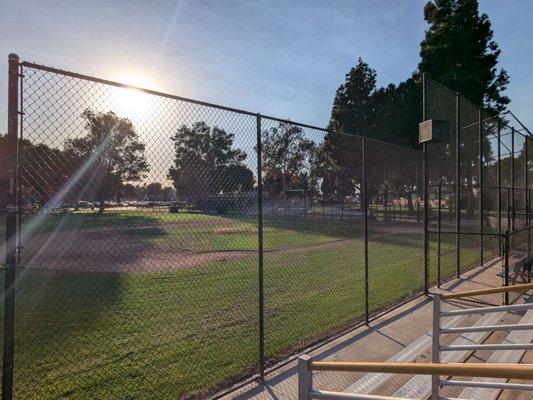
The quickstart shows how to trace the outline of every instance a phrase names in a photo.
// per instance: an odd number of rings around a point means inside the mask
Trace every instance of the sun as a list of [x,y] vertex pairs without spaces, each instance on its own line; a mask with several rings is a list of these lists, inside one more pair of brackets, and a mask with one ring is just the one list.
[[[153,96],[135,88],[122,88],[116,87],[112,97],[113,108],[117,114],[135,119],[145,117],[149,114],[152,108]],[[145,79],[141,79],[137,77],[125,77],[119,80],[119,82],[138,87],[147,88],[151,88],[150,83]]]

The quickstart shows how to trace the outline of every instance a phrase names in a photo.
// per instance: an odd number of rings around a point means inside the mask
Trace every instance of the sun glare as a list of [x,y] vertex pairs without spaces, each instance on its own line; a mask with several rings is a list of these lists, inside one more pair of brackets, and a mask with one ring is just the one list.
[[[117,88],[114,93],[113,100],[113,106],[116,110],[117,113],[131,118],[137,118],[146,116],[150,112],[152,96],[139,90],[131,88]],[[153,88],[148,81],[139,78],[131,77],[125,77],[119,80],[119,82],[137,87],[148,88]]]

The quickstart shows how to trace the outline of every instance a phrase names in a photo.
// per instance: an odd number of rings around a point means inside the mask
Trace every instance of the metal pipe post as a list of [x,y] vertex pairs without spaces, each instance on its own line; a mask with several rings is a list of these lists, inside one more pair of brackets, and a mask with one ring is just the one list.
[[501,235],[502,231],[501,220],[501,214],[502,210],[501,203],[501,122],[498,118],[497,125],[497,138],[498,142],[497,151],[497,175],[498,197],[497,205],[498,207],[498,222],[497,220],[498,228],[498,232],[500,235],[498,236],[500,257],[501,255],[501,250],[502,246]]
[[264,380],[265,363],[264,352],[264,296],[264,261],[263,232],[263,196],[262,173],[262,160],[261,115],[257,114],[256,118],[257,148],[257,193],[258,237],[258,274],[259,296],[259,363],[260,377],[261,381]]
[[[528,178],[528,144],[529,138],[525,136],[524,161],[524,181],[525,181],[524,185],[525,189],[524,188],[525,194],[525,225],[529,227],[529,196],[528,183],[529,185]],[[527,261],[529,261],[530,247],[530,229],[527,229],[527,236],[526,251]]]
[[[432,363],[435,364],[440,363],[440,332],[441,328],[440,323],[440,307],[441,309],[440,300],[440,294],[436,293],[433,298],[433,313],[432,336]],[[439,375],[432,375],[432,385],[431,400],[439,400]]]
[[[509,268],[510,248],[510,235],[509,231],[506,231],[504,235],[504,286],[509,286]],[[505,305],[509,305],[509,292],[505,292],[504,295],[504,303]]]
[[460,278],[461,271],[460,264],[460,241],[461,221],[461,206],[460,197],[461,193],[460,186],[460,136],[461,138],[460,129],[460,97],[458,93],[456,95],[456,138],[455,159],[456,157],[455,173],[455,181],[456,189],[455,193],[456,221],[456,232],[458,233],[456,236],[456,277]]
[[[423,178],[424,214],[424,265],[424,293],[427,295],[429,291],[429,236],[428,232],[429,228],[429,222],[428,220],[429,216],[428,209],[429,205],[428,196],[428,187],[429,181],[427,153],[428,151],[427,143],[423,143]],[[425,121],[427,117],[426,102],[426,73],[423,73],[422,78],[422,86],[423,106],[422,112],[423,120]]]
[[362,150],[362,187],[363,209],[364,237],[364,263],[365,289],[364,293],[365,297],[365,321],[368,326],[369,322],[369,264],[368,241],[369,237],[368,232],[368,198],[366,162],[366,142],[363,138],[361,142]]
[[437,224],[438,222],[437,229],[438,232],[437,237],[437,287],[441,288],[440,287],[441,283],[441,243],[442,221],[442,185],[439,180],[438,187],[438,217]]
[[429,228],[429,210],[428,187],[428,174],[427,151],[427,143],[423,143],[423,167],[424,207],[424,274],[424,293],[427,295],[429,292]]
[[15,313],[16,267],[17,207],[17,192],[16,188],[17,168],[17,157],[19,112],[18,108],[19,90],[19,57],[15,54],[10,54],[8,70],[8,124],[6,157],[8,186],[4,195],[6,207],[5,228],[5,276],[4,299],[4,322],[3,359],[2,394],[2,400],[11,400],[13,395]]
[[511,186],[510,191],[511,189],[511,230],[513,231],[515,228],[515,171],[515,149],[514,145],[515,141],[515,131],[513,126],[511,133]]
[[484,262],[484,248],[483,225],[483,119],[482,110],[483,109],[479,108],[478,115],[478,155],[479,159],[478,172],[479,181],[478,186],[478,195],[479,217],[479,225],[480,235],[479,239],[480,251],[480,266],[482,266]]

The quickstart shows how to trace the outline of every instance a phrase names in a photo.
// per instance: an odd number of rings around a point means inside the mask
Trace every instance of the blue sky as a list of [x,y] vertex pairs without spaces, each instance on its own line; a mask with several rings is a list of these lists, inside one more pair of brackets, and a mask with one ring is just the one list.
[[[378,84],[396,83],[409,76],[418,64],[419,44],[427,27],[421,13],[426,0],[279,1],[275,0],[237,1],[224,0],[138,1],[101,1],[3,0],[0,15],[0,77],[0,131],[5,131],[7,58],[9,52],[17,52],[22,59],[104,78],[138,84],[180,95],[323,126],[327,123],[335,90],[358,57],[363,57],[378,73]],[[500,64],[511,74],[511,83],[507,94],[512,100],[511,109],[531,127],[533,118],[530,114],[533,79],[533,43],[530,30],[533,2],[528,0],[481,0],[479,8],[490,16],[495,32],[495,38],[502,50]]]

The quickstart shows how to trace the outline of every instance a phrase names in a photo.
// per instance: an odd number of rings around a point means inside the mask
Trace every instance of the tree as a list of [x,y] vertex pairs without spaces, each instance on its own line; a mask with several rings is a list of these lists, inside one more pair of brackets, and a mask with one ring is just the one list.
[[416,75],[397,85],[391,84],[383,88],[377,88],[376,81],[376,71],[360,58],[356,64],[346,76],[346,80],[337,90],[334,100],[329,125],[329,129],[334,132],[340,132],[362,136],[407,146],[416,146],[418,124],[421,119],[421,92]]
[[[19,159],[23,161],[20,174],[21,178],[19,182],[21,194],[20,203],[37,203],[42,206],[60,192],[76,170],[77,160],[72,157],[68,157],[66,153],[60,149],[51,147],[43,143],[34,143],[26,139],[19,139],[18,142]],[[7,135],[0,135],[0,162],[6,160],[7,148]],[[7,185],[6,168],[4,165],[0,172],[0,188]],[[71,192],[62,193],[61,201],[66,201],[70,200]]]
[[501,52],[497,44],[493,39],[493,33],[489,19],[485,13],[480,15],[477,0],[436,0],[426,3],[424,10],[424,18],[430,25],[421,44],[419,71],[427,73],[433,79],[464,96],[477,105],[483,105],[496,112],[501,112],[509,102],[508,98],[501,93],[506,87],[509,82],[509,76],[504,69],[496,70],[498,59]]
[[331,130],[374,138],[392,143],[414,147],[418,145],[418,124],[421,120],[422,101],[420,83],[421,73],[426,72],[430,78],[437,81],[451,89],[459,92],[473,103],[484,106],[494,113],[500,113],[510,101],[503,93],[510,79],[505,70],[496,68],[500,52],[497,44],[493,39],[493,32],[487,15],[479,13],[477,0],[435,0],[427,3],[424,9],[424,18],[430,25],[421,44],[421,58],[417,71],[407,80],[397,85],[391,84],[382,88],[376,88],[376,72],[360,58],[357,63],[346,76],[345,82],[338,88],[334,101],[329,126]]
[[159,182],[152,182],[145,186],[140,188],[143,193],[143,197],[147,200],[154,201],[169,201],[173,198],[174,192],[173,188],[164,186]]
[[85,128],[88,132],[86,136],[79,138],[66,140],[64,151],[80,160],[79,170],[83,172],[84,180],[88,180],[91,188],[95,193],[100,205],[99,211],[103,213],[105,200],[112,196],[118,196],[123,183],[141,181],[149,170],[149,166],[144,153],[146,147],[140,140],[130,119],[118,117],[114,112],[103,113],[86,110],[82,115],[86,122]]
[[160,200],[161,195],[162,197],[163,188],[162,184],[159,182],[153,182],[149,184],[144,188],[144,192],[145,196],[148,200]]
[[281,122],[278,125],[262,132],[262,163],[265,187],[272,193],[281,194],[285,201],[288,189],[300,189],[307,188],[308,182],[309,156],[315,145],[312,141],[304,137],[301,127],[289,123]]
[[364,136],[369,132],[371,125],[369,118],[372,110],[371,103],[371,96],[376,88],[376,71],[369,67],[360,57],[356,66],[352,68],[346,76],[345,82],[339,86],[336,92],[329,125],[329,130]]
[[179,197],[189,201],[198,201],[210,195],[225,193],[233,193],[250,189],[253,185],[253,174],[243,163],[247,156],[245,152],[233,147],[235,135],[217,127],[210,127],[204,121],[194,123],[191,127],[185,125],[181,126],[171,138],[174,143],[174,149],[175,153],[174,164],[169,170],[168,176],[172,181]]

